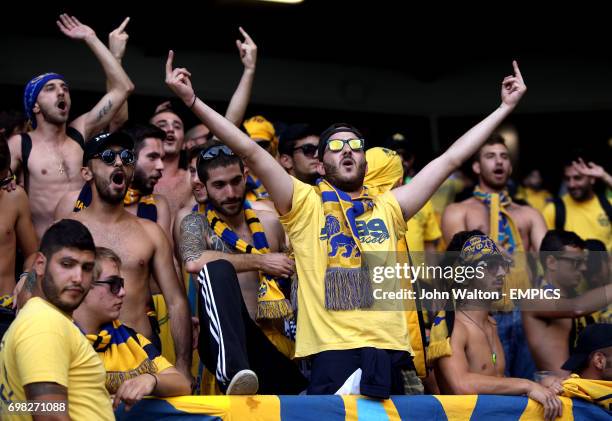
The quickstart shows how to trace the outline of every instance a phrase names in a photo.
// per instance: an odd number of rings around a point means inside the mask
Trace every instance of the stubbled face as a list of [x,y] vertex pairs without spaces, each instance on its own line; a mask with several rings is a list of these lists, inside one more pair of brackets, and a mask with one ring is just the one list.
[[507,271],[504,265],[500,264],[499,260],[492,259],[479,263],[484,266],[483,271],[484,275],[480,280],[478,277],[474,277],[477,289],[488,292],[496,292],[501,294],[507,273]]
[[494,190],[503,190],[506,186],[512,170],[509,153],[507,147],[502,144],[495,144],[491,145],[486,145],[481,148],[477,162],[474,163],[473,168],[474,172],[479,176],[480,183]]
[[246,191],[246,179],[245,175],[240,169],[239,164],[235,164],[225,167],[219,167],[208,170],[208,179],[205,184],[208,200],[218,213],[230,217],[238,215],[243,209],[243,205]]
[[187,150],[193,149],[194,147],[204,145],[209,138],[210,134],[210,130],[203,124],[199,124],[193,128],[189,132],[189,137],[185,136],[184,147]]
[[139,152],[135,166],[134,177],[132,186],[144,194],[152,194],[154,187],[162,176],[164,167],[163,160],[164,155],[165,155],[161,140],[156,138],[147,138]]
[[96,283],[98,281],[107,281],[115,277],[120,277],[120,269],[113,261],[106,259],[102,259],[99,263],[101,268],[101,272],[98,278],[93,282],[89,291],[82,305],[86,311],[96,315],[96,318],[105,323],[118,319],[125,295],[125,289],[121,288],[118,294],[113,294],[110,289],[110,284]]
[[174,112],[166,111],[156,115],[151,119],[151,123],[166,132],[166,137],[163,142],[163,146],[166,156],[174,156],[179,154],[183,146],[184,136],[184,126],[182,120]]
[[[134,165],[125,166],[122,162],[118,154],[116,154],[114,165],[107,165],[99,159],[94,159],[90,162],[93,175],[94,184],[101,200],[107,203],[114,204],[118,204],[122,202],[132,181],[134,170]],[[110,146],[110,148],[116,152],[122,151],[122,147],[118,146]]]
[[564,180],[567,186],[568,192],[573,199],[577,201],[584,201],[590,199],[593,193],[593,185],[595,181],[592,177],[580,174],[575,168],[570,166],[564,168]]
[[198,204],[203,204],[207,198],[206,189],[204,185],[200,180],[197,173],[197,157],[194,157],[189,163],[188,169],[190,176],[190,182],[193,196]]
[[41,286],[46,299],[52,304],[61,310],[69,314],[80,305],[90,288],[95,260],[95,255],[93,251],[86,251],[70,248],[63,248],[52,255],[46,263],[44,271],[44,275]]
[[524,180],[524,185],[535,190],[538,190],[542,188],[543,180],[539,170],[535,169],[530,172]]
[[565,246],[563,251],[559,253],[555,256],[556,260],[555,280],[559,286],[567,292],[573,291],[581,282],[583,273],[586,271],[586,260],[583,249],[573,246]]
[[[355,192],[361,189],[367,169],[367,163],[364,150],[354,151],[345,143],[343,149],[337,152],[330,151],[327,146],[323,155],[323,166],[325,178],[329,182],[336,187],[346,192]],[[330,138],[347,140],[357,137],[353,132],[340,132],[331,136]]]
[[315,154],[311,156],[306,155],[300,147],[306,145],[310,145],[316,148],[319,143],[319,137],[312,135],[296,141],[294,146],[294,150],[291,159],[292,168],[290,169],[290,173],[298,179],[311,184],[317,179],[319,175],[318,171],[320,164],[315,151]]
[[60,125],[66,123],[68,119],[71,104],[71,100],[68,85],[60,79],[52,79],[45,84],[41,90],[34,105],[33,110],[38,122],[42,120],[54,125]]

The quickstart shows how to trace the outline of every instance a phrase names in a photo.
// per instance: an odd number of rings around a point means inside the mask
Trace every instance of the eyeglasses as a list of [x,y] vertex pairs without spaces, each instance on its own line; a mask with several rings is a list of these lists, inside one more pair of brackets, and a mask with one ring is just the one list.
[[16,180],[16,176],[15,176],[10,168],[9,169],[9,175],[5,178],[1,180],[0,181],[0,188],[2,188],[8,185],[12,182]]
[[103,281],[95,281],[92,283],[97,284],[108,284],[109,286],[110,292],[115,295],[118,295],[121,289],[124,288],[124,280],[122,277],[116,276],[112,276]]
[[310,157],[314,157],[317,152],[318,148],[316,145],[310,144],[305,144],[300,146],[293,149],[294,152],[300,149],[304,156]]
[[327,146],[331,152],[338,152],[343,149],[345,144],[348,144],[352,151],[358,151],[364,149],[364,139],[358,138],[351,139],[331,139],[327,140]]
[[492,275],[497,275],[500,267],[507,273],[508,273],[513,262],[510,260],[503,258],[489,258],[489,259],[478,262],[478,266],[481,266],[487,269],[488,273]]
[[115,151],[111,149],[107,149],[102,152],[93,156],[93,158],[98,158],[102,160],[106,165],[114,165],[117,154],[119,156],[123,165],[129,166],[133,165],[136,159],[133,150],[125,149],[120,150],[122,151]]
[[219,146],[214,146],[208,149],[201,152],[200,154],[200,158],[206,161],[216,158],[221,153],[227,156],[233,156],[234,154],[230,148],[225,145],[217,145]]
[[586,265],[587,261],[584,257],[578,257],[574,258],[565,256],[557,256],[557,259],[561,260],[565,260],[573,263],[573,269],[575,270],[579,269],[582,265]]

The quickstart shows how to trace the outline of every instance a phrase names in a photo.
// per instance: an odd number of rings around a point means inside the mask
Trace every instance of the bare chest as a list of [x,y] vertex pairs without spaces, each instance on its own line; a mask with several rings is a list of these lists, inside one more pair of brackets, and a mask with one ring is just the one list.
[[[466,207],[465,216],[466,226],[468,230],[480,230],[489,235],[491,231],[489,210],[485,205],[478,202],[475,202]],[[507,212],[517,228],[521,236],[524,245],[527,246],[526,242],[529,238],[529,221],[518,206],[511,206],[507,208]]]
[[73,182],[84,183],[80,175],[80,171],[82,164],[83,151],[77,143],[71,140],[66,140],[60,143],[54,144],[50,142],[42,141],[33,141],[32,150],[28,160],[28,171],[30,179],[39,183],[60,183]]

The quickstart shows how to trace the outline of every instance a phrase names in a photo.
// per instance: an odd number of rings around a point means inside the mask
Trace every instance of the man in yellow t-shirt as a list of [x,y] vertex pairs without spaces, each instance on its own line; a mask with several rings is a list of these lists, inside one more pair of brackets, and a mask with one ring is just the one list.
[[[114,420],[109,395],[104,386],[105,372],[102,362],[83,334],[71,319],[72,311],[78,307],[90,288],[95,258],[95,246],[91,235],[85,226],[75,220],[62,220],[48,228],[41,241],[40,251],[35,258],[33,282],[23,286],[37,295],[25,304],[3,338],[0,347],[0,413],[8,420],[22,420],[22,414],[8,412],[10,402],[38,400],[65,405],[66,411],[62,411],[65,419],[88,420]],[[42,279],[40,287],[34,285],[36,278]]]
[[401,373],[410,366],[408,333],[403,311],[371,311],[375,281],[367,278],[362,261],[375,252],[394,257],[398,239],[405,233],[405,222],[421,208],[443,181],[481,146],[494,130],[514,109],[526,90],[518,65],[514,62],[514,75],[505,78],[502,85],[500,106],[452,145],[446,152],[422,169],[410,183],[375,197],[364,196],[363,182],[367,167],[364,150],[365,142],[358,129],[343,123],[333,125],[321,134],[317,156],[321,164],[318,171],[324,178],[315,186],[305,184],[289,176],[276,160],[196,96],[187,69],[173,69],[174,52],[170,52],[166,65],[166,84],[196,115],[220,139],[242,158],[267,189],[281,218],[294,248],[298,280],[298,319],[295,357],[311,357],[312,362],[309,394],[327,394],[336,392],[350,377],[351,389],[358,383],[359,393],[378,398],[386,398],[392,393],[405,393]]
[[[600,240],[605,244],[608,251],[612,251],[612,224],[600,202],[600,198],[594,192],[593,187],[597,179],[602,180],[609,187],[612,183],[612,177],[599,166],[592,163],[586,164],[580,159],[567,163],[564,168],[564,179],[567,185],[568,193],[561,198],[561,203],[551,203],[546,206],[543,213],[548,229],[556,228],[574,232],[582,238]],[[560,208],[564,208],[565,219],[556,213],[558,208],[562,212]],[[604,199],[611,203],[611,199]]]

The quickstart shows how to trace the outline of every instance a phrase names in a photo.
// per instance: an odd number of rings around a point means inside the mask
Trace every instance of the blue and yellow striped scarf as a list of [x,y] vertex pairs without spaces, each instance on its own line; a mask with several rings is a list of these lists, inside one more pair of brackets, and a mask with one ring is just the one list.
[[[252,245],[241,239],[238,236],[224,221],[220,219],[210,203],[206,207],[206,217],[209,225],[220,238],[235,250],[243,253],[256,254],[265,254],[270,252],[269,245],[267,241],[263,227],[260,222],[255,211],[251,207],[248,201],[244,201],[244,212],[253,240],[253,245]],[[278,284],[279,279],[268,274],[260,272],[259,277],[260,282],[258,292],[258,302],[257,319],[276,319],[288,316],[292,313],[291,307],[289,302],[285,297]]]
[[373,209],[373,202],[365,187],[359,198],[353,200],[349,194],[334,187],[323,179],[318,179],[317,184],[322,200],[325,219],[325,225],[321,232],[320,240],[327,240],[327,266],[325,278],[325,305],[328,310],[348,310],[371,307],[373,303],[372,287],[369,279],[367,267],[361,259],[362,251],[355,219],[368,210]]
[[138,203],[137,216],[144,219],[148,219],[154,222],[157,222],[157,211],[156,202],[154,194],[144,195],[144,196],[137,190],[129,187],[127,192],[124,198],[124,205],[127,206]]
[[259,179],[249,174],[246,181],[246,200],[253,202],[259,200],[263,200],[270,199],[269,195],[265,188]]
[[489,237],[511,254],[516,251],[521,252],[523,251],[522,243],[520,234],[513,221],[510,215],[505,208],[513,202],[507,192],[497,193],[489,193],[483,192],[478,185],[474,190],[473,196],[482,202],[489,208],[490,218],[490,228]]
[[115,320],[102,326],[99,334],[87,334],[86,336],[103,361],[106,372],[106,387],[110,394],[114,394],[124,381],[138,376],[145,373],[156,373],[170,367],[169,363],[163,358],[158,350],[142,336],[138,336],[134,330],[124,325],[119,320]]

